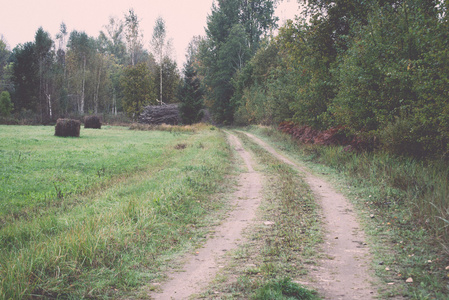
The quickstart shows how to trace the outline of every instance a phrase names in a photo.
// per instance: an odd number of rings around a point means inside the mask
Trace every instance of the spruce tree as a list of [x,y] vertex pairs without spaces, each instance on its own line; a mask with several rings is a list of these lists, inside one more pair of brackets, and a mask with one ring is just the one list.
[[184,67],[184,78],[181,85],[178,93],[178,97],[181,102],[180,108],[181,119],[184,124],[190,124],[195,123],[200,121],[203,115],[201,110],[203,107],[203,92],[201,88],[201,83],[196,71],[190,58]]

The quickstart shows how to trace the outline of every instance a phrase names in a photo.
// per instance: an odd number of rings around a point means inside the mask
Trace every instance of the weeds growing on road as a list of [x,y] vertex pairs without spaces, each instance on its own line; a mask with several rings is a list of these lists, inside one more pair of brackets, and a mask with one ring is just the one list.
[[[199,130],[194,134],[132,131],[122,128],[105,128],[100,131],[87,131],[77,139],[62,139],[52,136],[53,127],[2,127],[0,138],[1,172],[0,189],[8,199],[2,201],[0,214],[5,221],[0,228],[0,299],[47,298],[104,298],[139,297],[139,290],[152,279],[159,276],[159,268],[171,254],[190,250],[204,237],[209,214],[223,205],[223,200],[213,195],[222,190],[223,180],[230,171],[230,151],[223,133],[217,130]],[[176,148],[180,144],[186,145],[181,149]],[[12,190],[11,186],[17,186],[17,191]]]
[[218,279],[203,296],[207,298],[233,299],[237,298],[264,299],[317,299],[316,294],[302,287],[291,279],[296,280],[307,272],[306,264],[313,264],[313,259],[316,254],[316,247],[322,238],[316,204],[309,188],[292,169],[249,140],[246,136],[240,134],[239,138],[254,152],[267,177],[261,209],[260,221],[250,231],[249,241],[233,253],[230,266],[222,270]]
[[349,152],[340,147],[309,146],[299,145],[288,136],[268,127],[251,127],[251,131],[268,139],[279,148],[306,161],[323,164],[331,168],[309,164],[309,168],[332,175],[341,183],[346,182],[345,190],[358,208],[360,217],[365,221],[365,229],[375,242],[371,247],[375,251],[378,274],[388,287],[385,291],[386,295],[402,293],[416,299],[444,299],[449,293],[449,272],[446,268],[449,264],[449,227],[447,221],[449,217],[449,190],[448,169],[445,163],[437,164],[396,157],[380,153],[373,154]]

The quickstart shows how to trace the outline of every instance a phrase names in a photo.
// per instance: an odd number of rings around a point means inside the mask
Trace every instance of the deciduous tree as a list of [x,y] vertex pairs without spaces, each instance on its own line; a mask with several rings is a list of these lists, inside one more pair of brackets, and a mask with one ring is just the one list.
[[39,102],[41,118],[42,120],[45,112],[46,112],[51,119],[53,114],[52,109],[52,68],[54,61],[53,41],[50,36],[49,33],[44,31],[41,26],[37,31],[35,35],[35,53],[38,65],[39,89]]
[[218,122],[231,123],[233,119],[236,99],[232,100],[235,88],[233,85],[234,77],[246,64],[258,48],[262,36],[275,26],[274,8],[273,1],[263,0],[219,0],[213,4],[212,13],[208,17],[206,32],[207,36],[200,48],[201,72],[204,78],[208,93],[207,97],[215,119]]
[[69,39],[68,46],[70,49],[70,53],[72,72],[71,76],[76,76],[79,80],[80,84],[78,86],[79,91],[78,112],[84,115],[85,97],[86,84],[87,70],[87,63],[93,54],[95,45],[94,40],[90,37],[84,32],[79,32],[75,30],[71,32]]
[[158,75],[159,83],[159,100],[160,104],[162,104],[171,98],[165,98],[164,87],[163,83],[165,77],[170,77],[172,74],[167,74],[164,76],[163,72],[164,72],[166,68],[169,72],[173,64],[170,63],[171,41],[167,39],[167,32],[166,28],[165,21],[162,17],[158,17],[155,23],[151,45],[155,54],[156,60],[158,64],[159,76]]
[[125,16],[125,35],[130,56],[131,65],[137,64],[139,60],[139,56],[143,50],[142,38],[142,34],[140,28],[140,21],[132,8],[131,8]]
[[144,106],[152,104],[156,104],[156,95],[151,76],[150,71],[145,63],[141,63],[135,66],[129,66],[125,68],[121,83],[123,91],[124,101],[123,105],[127,114],[135,120],[141,112]]
[[13,102],[12,104],[9,92],[5,91],[2,91],[0,95],[0,114],[5,117],[9,116],[12,111],[14,107]]

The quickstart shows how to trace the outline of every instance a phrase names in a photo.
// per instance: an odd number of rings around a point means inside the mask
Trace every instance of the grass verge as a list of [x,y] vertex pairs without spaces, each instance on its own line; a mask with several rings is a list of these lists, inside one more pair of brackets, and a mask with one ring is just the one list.
[[[2,165],[3,170],[20,168],[22,172],[13,179],[20,185],[21,180],[27,181],[41,195],[50,195],[35,201],[13,196],[7,202],[16,202],[2,207],[2,216],[6,221],[0,229],[0,299],[53,298],[147,298],[145,284],[161,275],[160,269],[167,258],[192,249],[202,240],[211,221],[207,217],[224,205],[222,197],[217,196],[223,189],[230,170],[231,153],[223,132],[216,130],[198,130],[194,133],[146,132],[118,128],[84,131],[79,139],[62,139],[54,137],[49,127],[2,127],[0,138],[9,140],[19,151],[27,151],[26,163],[18,159],[13,149],[4,146],[0,148],[3,156],[10,157],[9,165]],[[50,178],[59,179],[63,177],[69,190],[72,181],[89,179],[84,186],[58,197]],[[5,172],[9,176],[6,183],[0,182],[3,189],[8,188],[14,174]],[[105,176],[97,176],[98,167],[105,166]],[[70,165],[60,173],[58,167]],[[68,151],[72,151],[70,156],[63,155]]]
[[322,239],[319,218],[316,205],[311,192],[296,172],[251,141],[244,135],[237,133],[245,145],[253,151],[266,175],[264,195],[258,222],[251,228],[247,230],[248,241],[231,253],[229,265],[223,268],[210,288],[202,296],[209,299],[318,299],[316,293],[306,289],[296,282],[301,276],[307,273],[307,264],[313,264],[316,246]]
[[378,153],[372,154],[347,152],[338,147],[300,146],[288,136],[268,127],[250,127],[250,131],[273,144],[278,148],[308,163],[308,167],[317,172],[328,174],[357,207],[359,217],[363,220],[365,229],[370,238],[375,257],[376,274],[384,281],[383,297],[403,295],[416,299],[447,299],[449,292],[449,242],[449,228],[446,222],[448,218],[448,200],[449,190],[447,169],[437,165]]

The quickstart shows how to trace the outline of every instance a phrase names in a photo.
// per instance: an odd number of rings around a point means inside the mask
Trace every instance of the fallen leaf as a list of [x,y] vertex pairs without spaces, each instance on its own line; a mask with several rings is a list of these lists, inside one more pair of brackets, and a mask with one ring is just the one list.
[[390,268],[388,267],[385,268],[386,271],[390,271]]
[[390,282],[390,283],[387,284],[389,285],[394,285],[394,282]]
[[445,269],[445,270],[449,270],[449,266],[448,265]]
[[413,279],[411,277],[407,279],[406,282],[407,283],[413,283]]

